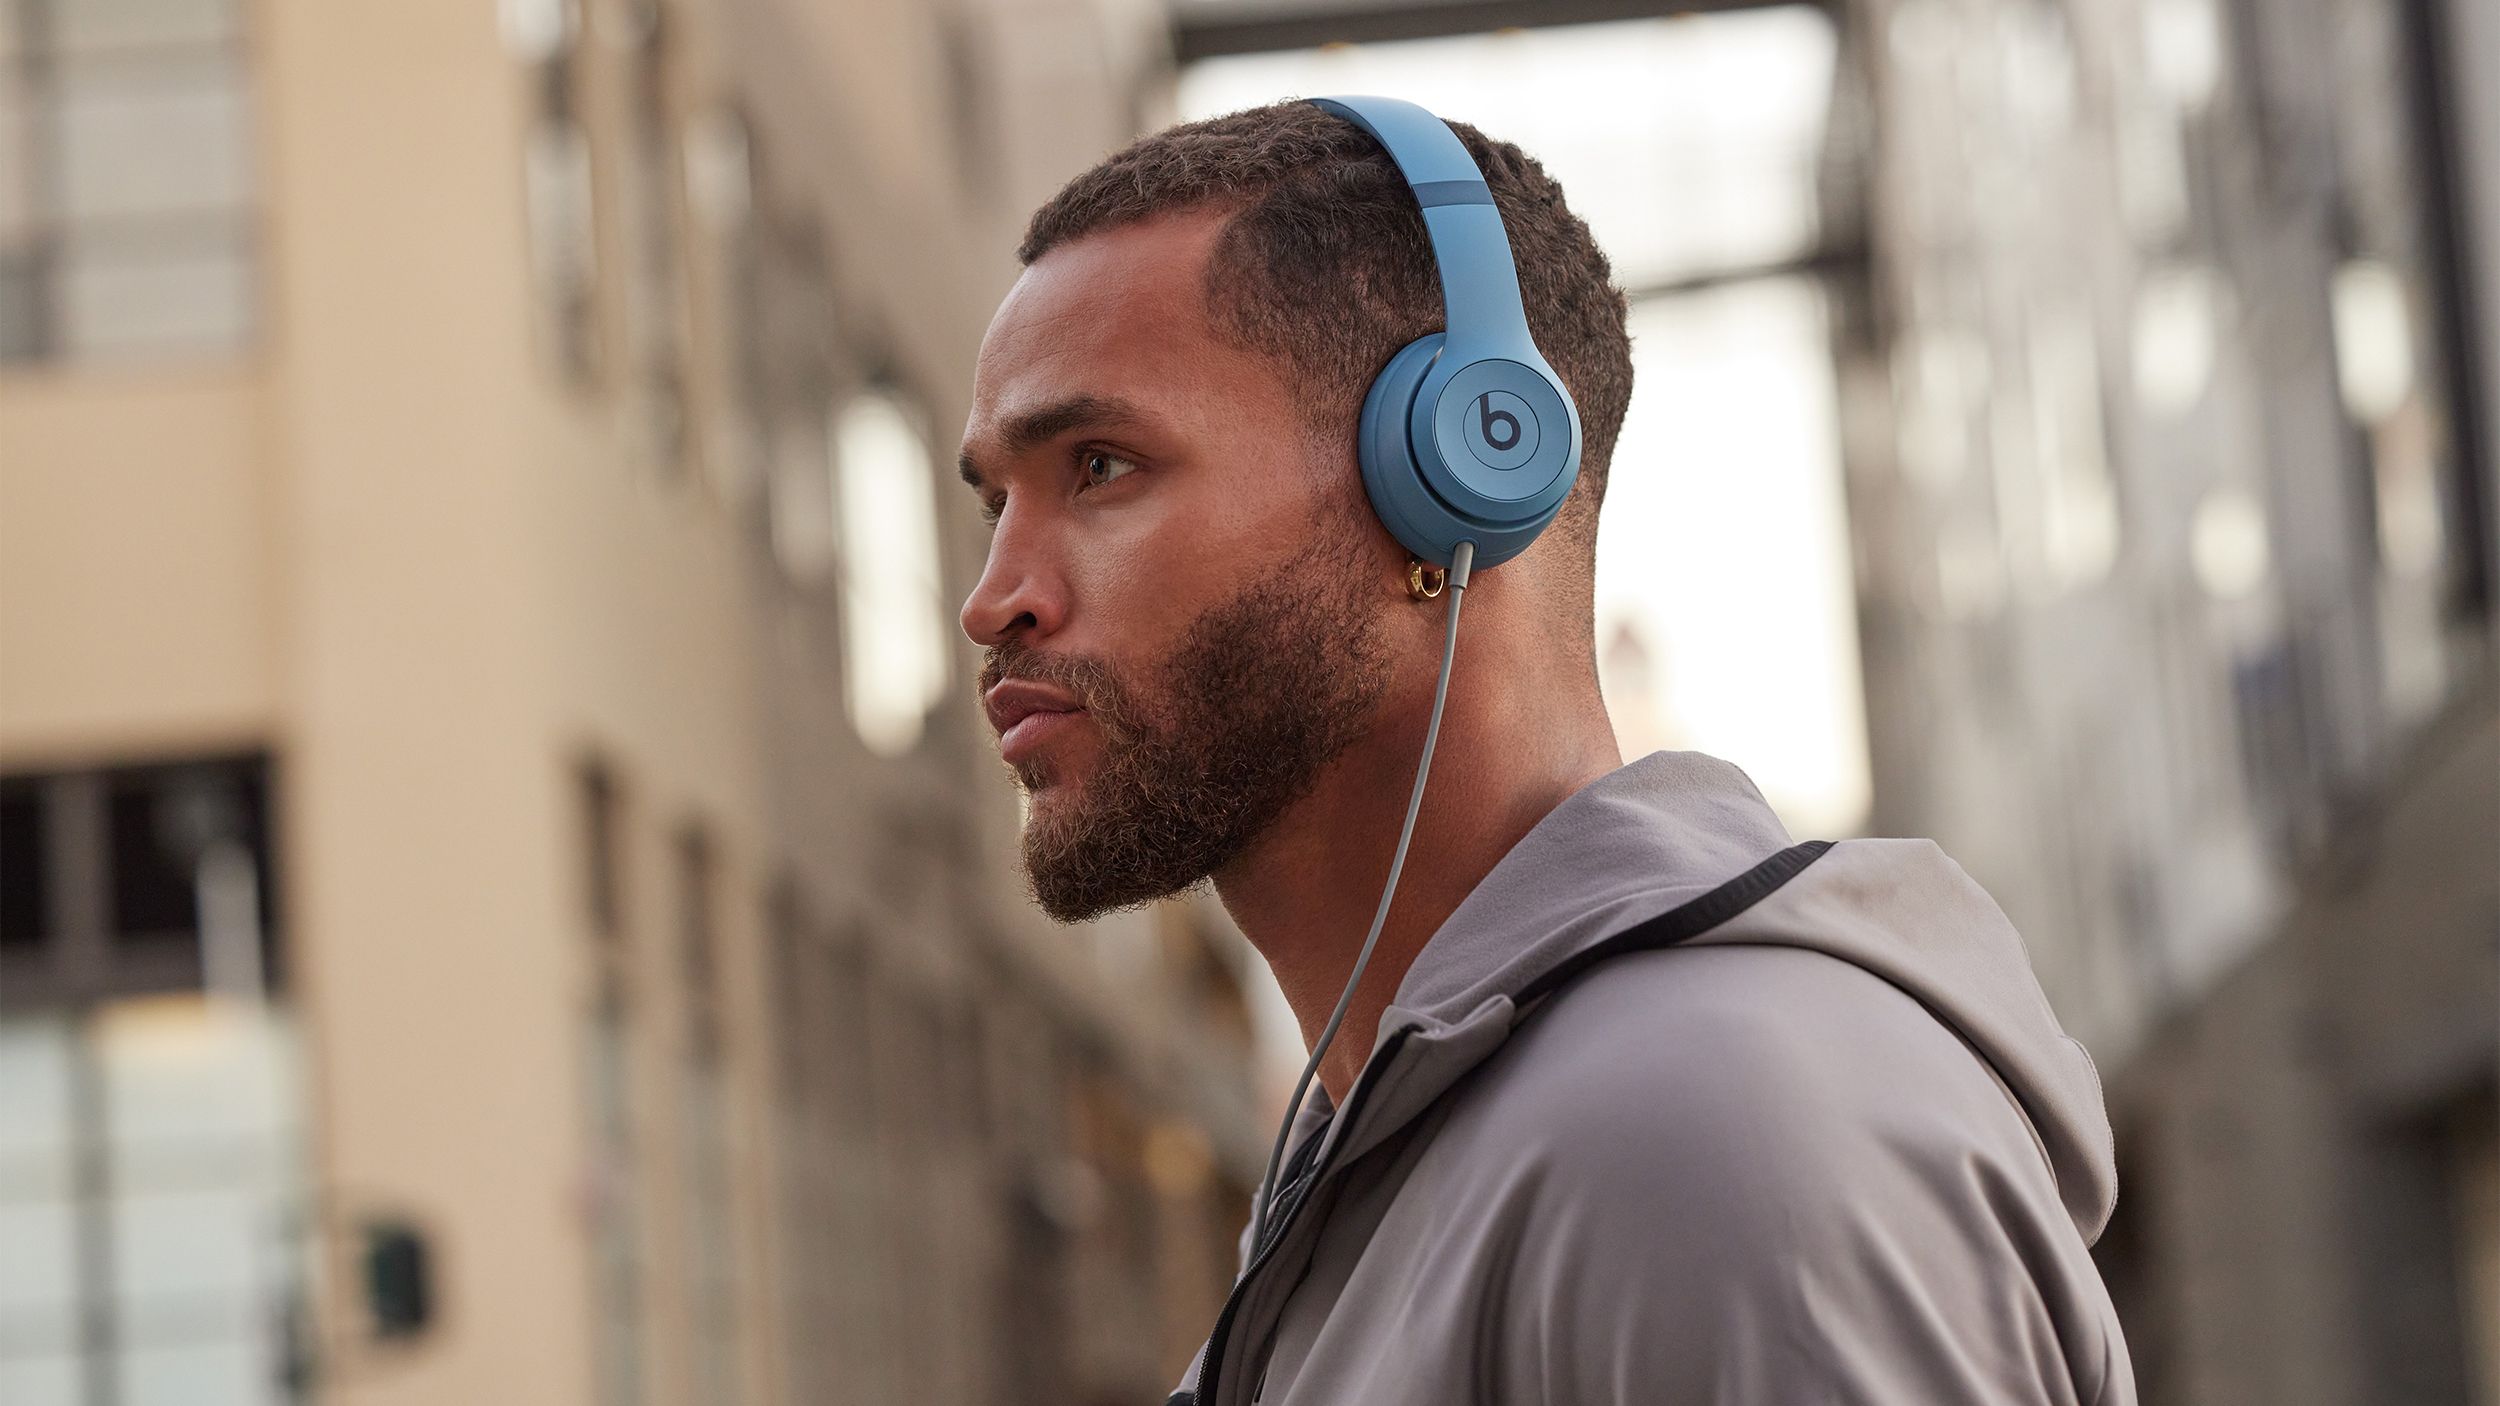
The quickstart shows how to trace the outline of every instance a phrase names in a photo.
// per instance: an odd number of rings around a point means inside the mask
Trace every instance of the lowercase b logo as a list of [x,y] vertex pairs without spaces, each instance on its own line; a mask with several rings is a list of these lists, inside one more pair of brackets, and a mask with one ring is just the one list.
[[1494,393],[1489,392],[1475,402],[1480,418],[1480,433],[1487,446],[1498,451],[1507,451],[1516,447],[1521,433],[1518,419],[1511,411],[1493,409]]
[[1477,396],[1468,406],[1461,419],[1467,452],[1484,467],[1500,471],[1517,470],[1534,458],[1539,438],[1539,426],[1527,402],[1513,392],[1495,389]]

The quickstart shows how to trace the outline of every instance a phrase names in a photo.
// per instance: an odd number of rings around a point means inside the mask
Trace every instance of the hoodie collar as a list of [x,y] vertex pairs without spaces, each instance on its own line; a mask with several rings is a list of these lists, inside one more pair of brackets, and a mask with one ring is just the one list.
[[1714,889],[1792,843],[1783,825],[1745,773],[1731,763],[1697,752],[1657,752],[1592,780],[1557,806],[1508,852],[1431,937],[1404,976],[1392,1008],[1439,1022],[1456,1022],[1493,995],[1517,993],[1548,969],[1592,943]]
[[[1743,770],[1698,752],[1659,752],[1597,778],[1557,806],[1505,855],[1424,945],[1380,1020],[1372,1056],[1355,1088],[1352,1119],[1338,1120],[1319,1089],[1295,1121],[1295,1146],[1326,1124],[1319,1162],[1340,1165],[1405,1125],[1509,1037],[1519,1013],[1516,999],[1541,977],[1612,936],[1707,895],[1793,844],[1787,832]],[[1929,839],[1856,839],[1841,842],[1767,897],[1691,940],[1692,944],[1759,943],[1810,948],[1861,966],[1913,995],[1982,1057],[2030,1122],[2073,1220],[2089,1244],[2107,1222],[2117,1192],[2112,1142],[2098,1075],[2086,1050],[2061,1029],[2032,971],[2022,939],[1987,892]]]
[[[1327,1161],[1354,1157],[1402,1125],[1506,1039],[1512,1024],[1512,996],[1583,948],[1710,891],[1791,843],[1783,826],[1746,775],[1731,763],[1690,751],[1654,753],[1592,780],[1552,809],[1490,870],[1420,950],[1378,1023],[1372,1055],[1358,1081],[1381,1085],[1358,1111],[1361,1128],[1346,1127],[1325,1089],[1314,1083],[1294,1121],[1287,1145],[1299,1152],[1313,1135],[1348,1145],[1321,1149]],[[1394,1061],[1381,1057],[1394,1041]]]

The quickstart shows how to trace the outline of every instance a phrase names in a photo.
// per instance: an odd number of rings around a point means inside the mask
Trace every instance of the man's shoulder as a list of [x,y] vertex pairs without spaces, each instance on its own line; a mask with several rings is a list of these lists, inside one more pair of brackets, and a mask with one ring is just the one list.
[[1467,1261],[1458,1272],[1495,1299],[1483,1312],[1506,1336],[1503,1360],[1521,1365],[1517,1395],[1569,1382],[1568,1399],[1605,1399],[1625,1381],[1717,1382],[1718,1399],[2015,1400],[2092,1399],[2058,1384],[2099,1380],[2116,1330],[2086,1293],[2091,1269],[2022,1115],[1973,1049],[1906,990],[1840,957],[1806,947],[1732,943],[1664,949],[1603,961],[1534,1010],[1453,1098],[1410,1182],[1413,1242]]

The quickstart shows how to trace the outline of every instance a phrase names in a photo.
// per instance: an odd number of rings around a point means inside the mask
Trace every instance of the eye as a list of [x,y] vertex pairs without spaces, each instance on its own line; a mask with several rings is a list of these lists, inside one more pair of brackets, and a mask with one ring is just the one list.
[[1005,505],[1004,496],[983,499],[980,508],[980,518],[986,524],[994,528],[1001,519]]
[[1135,471],[1137,464],[1121,456],[1103,451],[1087,451],[1080,457],[1084,487],[1097,487]]

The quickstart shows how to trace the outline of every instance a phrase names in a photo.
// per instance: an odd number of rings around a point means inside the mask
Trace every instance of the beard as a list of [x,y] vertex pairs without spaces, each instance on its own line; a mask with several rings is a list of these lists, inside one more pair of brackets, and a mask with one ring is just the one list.
[[[1077,698],[1101,736],[1100,765],[1073,790],[1043,756],[1010,767],[1033,804],[1022,837],[1022,863],[1034,901],[1054,920],[1074,923],[1194,888],[1244,852],[1366,728],[1388,686],[1383,624],[1363,541],[1349,534],[1318,541],[1192,621],[1168,657],[1147,669],[1144,684],[1132,683],[1098,660],[1054,654],[1013,641],[989,651],[979,680],[983,691],[1005,676],[1061,686]],[[1043,791],[1062,791],[1046,806],[1038,802]]]

